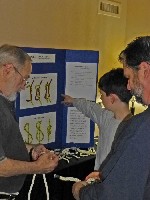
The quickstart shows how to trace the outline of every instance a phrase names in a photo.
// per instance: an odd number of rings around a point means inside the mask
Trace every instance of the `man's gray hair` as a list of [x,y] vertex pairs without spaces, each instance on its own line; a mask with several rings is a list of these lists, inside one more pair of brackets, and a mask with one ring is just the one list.
[[0,47],[0,65],[8,64],[12,64],[10,63],[17,65],[16,67],[18,68],[20,67],[21,69],[24,65],[26,61],[31,61],[31,57],[25,52],[20,48],[16,46],[5,44],[1,46]]

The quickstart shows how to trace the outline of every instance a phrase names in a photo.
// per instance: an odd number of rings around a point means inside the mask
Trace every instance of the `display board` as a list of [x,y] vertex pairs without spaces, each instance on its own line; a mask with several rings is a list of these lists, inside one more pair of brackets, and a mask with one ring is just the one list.
[[17,118],[19,122],[19,126],[25,142],[31,144],[40,144],[38,143],[47,144],[50,148],[81,147],[86,148],[94,145],[94,123],[73,107],[65,107],[61,102],[63,99],[61,94],[66,94],[78,98],[85,98],[88,100],[95,101],[96,97],[96,89],[99,55],[98,51],[56,49],[42,48],[33,48],[23,47],[23,50],[27,52],[31,56],[32,62],[32,72],[24,91],[21,91],[16,100],[16,110]]

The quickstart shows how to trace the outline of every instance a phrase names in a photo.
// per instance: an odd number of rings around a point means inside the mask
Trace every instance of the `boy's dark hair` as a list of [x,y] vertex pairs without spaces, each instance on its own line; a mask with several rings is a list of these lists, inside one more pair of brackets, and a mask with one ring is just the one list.
[[128,104],[132,96],[130,92],[127,88],[128,79],[124,77],[123,69],[121,68],[116,68],[118,69],[113,69],[102,76],[99,81],[98,84],[99,89],[104,91],[105,92],[107,96],[111,94],[116,94],[122,102],[124,102]]

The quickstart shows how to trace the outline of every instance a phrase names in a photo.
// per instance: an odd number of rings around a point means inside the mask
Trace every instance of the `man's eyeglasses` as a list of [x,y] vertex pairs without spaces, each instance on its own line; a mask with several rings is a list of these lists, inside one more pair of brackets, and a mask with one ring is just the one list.
[[22,75],[14,65],[12,63],[14,70],[15,68],[15,70],[21,77],[23,82],[25,82],[25,86],[26,84],[27,86],[28,82]]

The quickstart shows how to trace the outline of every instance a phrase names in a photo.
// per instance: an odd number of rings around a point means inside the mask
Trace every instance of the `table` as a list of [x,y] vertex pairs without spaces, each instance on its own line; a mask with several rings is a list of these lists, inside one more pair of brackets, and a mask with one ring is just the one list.
[[[74,200],[71,190],[72,190],[72,186],[73,182],[65,182],[54,178],[54,174],[57,174],[63,176],[72,176],[78,178],[82,180],[84,179],[86,175],[93,171],[94,167],[95,160],[95,156],[94,155],[90,155],[90,156],[79,158],[81,159],[72,158],[68,164],[66,161],[61,160],[58,165],[56,169],[53,172],[46,174],[46,178],[48,185],[50,196],[50,200]],[[31,200],[46,200],[46,196],[45,187],[42,175],[36,175],[35,183],[34,184],[31,195]],[[33,175],[28,175],[20,192],[16,200],[28,200],[28,193],[31,183]]]

